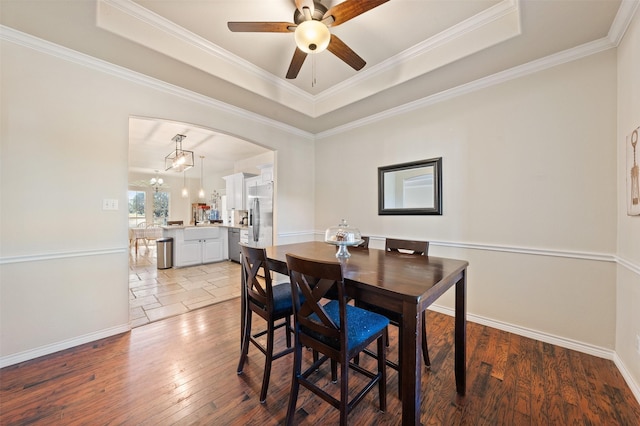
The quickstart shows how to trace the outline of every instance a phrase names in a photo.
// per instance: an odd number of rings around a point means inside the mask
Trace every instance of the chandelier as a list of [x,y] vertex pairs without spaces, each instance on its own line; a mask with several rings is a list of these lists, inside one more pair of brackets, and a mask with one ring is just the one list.
[[151,178],[150,180],[150,184],[153,189],[154,187],[155,192],[158,192],[159,188],[163,185],[164,182],[163,179],[158,176],[158,170],[156,170],[156,177]]
[[187,135],[178,134],[172,138],[176,145],[175,151],[173,151],[165,157],[165,170],[168,171],[182,172],[194,166],[194,155],[193,151],[183,150],[182,147],[182,141]]

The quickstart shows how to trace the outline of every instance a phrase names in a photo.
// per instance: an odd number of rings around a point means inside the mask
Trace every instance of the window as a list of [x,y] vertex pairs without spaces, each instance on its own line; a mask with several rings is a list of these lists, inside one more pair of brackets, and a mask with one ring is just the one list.
[[170,194],[167,192],[153,192],[153,223],[155,224],[166,225],[169,214],[169,206]]
[[141,191],[128,191],[128,201],[129,223],[129,227],[136,227],[140,224],[146,222],[145,211],[145,202],[146,196],[145,192]]
[[153,224],[160,225],[165,225],[169,216],[170,192],[160,192],[129,190],[128,193],[129,223],[129,227],[148,226]]

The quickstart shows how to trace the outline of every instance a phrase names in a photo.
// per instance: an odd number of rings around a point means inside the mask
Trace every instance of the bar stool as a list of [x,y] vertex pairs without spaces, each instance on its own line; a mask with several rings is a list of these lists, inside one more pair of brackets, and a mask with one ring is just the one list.
[[[340,410],[340,425],[346,426],[348,415],[357,404],[363,400],[365,395],[378,384],[380,411],[386,410],[386,333],[389,320],[384,316],[348,304],[344,284],[340,262],[320,262],[286,254],[287,264],[291,280],[291,290],[293,301],[295,339],[294,368],[289,402],[286,419],[286,425],[293,425],[300,384],[319,396],[334,407]],[[332,378],[335,373],[336,363],[340,363],[340,400],[333,397],[309,378],[326,360],[332,360]],[[369,371],[351,361],[370,344],[377,340],[377,371]],[[349,401],[348,373],[351,369],[369,378],[367,382],[353,398]],[[303,345],[323,355],[303,371],[302,366],[302,349]],[[338,296],[337,300],[329,300],[324,297],[331,288],[337,289]]]
[[[245,306],[245,312],[244,329],[242,335],[241,355],[237,369],[237,374],[241,375],[248,355],[249,343],[254,344],[265,356],[264,372],[260,396],[260,402],[265,403],[269,382],[272,362],[288,354],[293,351],[291,337],[293,330],[291,326],[292,307],[291,286],[286,283],[273,286],[271,272],[267,263],[266,250],[241,245],[242,256],[243,292],[246,301]],[[286,348],[274,354],[274,332],[279,328],[284,328],[286,335]],[[266,329],[252,335],[252,319],[254,313],[266,321]],[[267,339],[266,347],[259,342],[258,338],[265,335]]]

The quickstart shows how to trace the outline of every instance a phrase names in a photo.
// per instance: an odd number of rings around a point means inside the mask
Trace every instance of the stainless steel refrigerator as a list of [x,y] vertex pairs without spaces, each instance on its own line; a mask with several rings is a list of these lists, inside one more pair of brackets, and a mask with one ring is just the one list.
[[247,189],[247,204],[249,211],[249,226],[248,245],[255,247],[265,247],[273,245],[273,182],[264,183],[253,182],[248,184]]

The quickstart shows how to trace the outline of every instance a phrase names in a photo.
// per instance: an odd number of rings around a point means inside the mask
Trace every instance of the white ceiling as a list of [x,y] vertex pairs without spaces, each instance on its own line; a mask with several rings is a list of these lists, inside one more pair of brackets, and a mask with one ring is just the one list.
[[160,176],[165,173],[165,157],[177,148],[173,139],[177,134],[186,135],[182,142],[182,149],[194,152],[195,168],[187,173],[189,177],[198,177],[200,172],[193,172],[204,165],[207,175],[222,173],[234,173],[234,162],[266,153],[267,149],[241,139],[208,129],[189,124],[149,118],[133,117],[129,121],[129,171],[152,174],[158,169]]
[[[299,111],[310,117],[317,117],[354,102],[520,34],[519,3],[510,1],[488,0],[458,1],[392,0],[330,29],[368,62],[366,67],[358,73],[328,51],[308,56],[297,79],[284,81],[284,77],[295,49],[294,33],[231,33],[227,26],[227,21],[279,21],[292,22],[296,8],[293,0],[263,0],[188,2],[141,0],[99,0],[98,26],[202,70],[265,97],[272,97],[276,102]],[[325,7],[342,2],[325,0]]]
[[[359,118],[408,102],[587,43],[607,38],[621,2],[612,0],[391,0],[331,29],[332,33],[338,36],[368,63],[361,71],[355,71],[328,51],[308,56],[297,78],[291,81],[284,78],[295,49],[293,33],[232,33],[226,25],[230,21],[294,22],[295,0],[211,0],[207,1],[147,0],[97,0],[97,26],[232,85],[236,92],[250,92],[248,103],[239,99],[235,104],[260,113],[264,112],[263,101],[277,105],[280,114],[266,113],[299,128],[315,133],[344,123],[345,112]],[[330,8],[344,1],[323,0],[323,4]]]
[[[391,0],[330,30],[368,63],[361,71],[355,71],[328,51],[307,57],[296,80],[286,80],[285,75],[295,48],[293,33],[233,33],[227,27],[227,21],[293,21],[295,0],[1,0],[1,24],[206,96],[312,134],[320,134],[412,103],[449,93],[456,88],[532,64],[544,63],[548,65],[613,47],[617,44],[639,2],[634,0]],[[181,132],[190,133],[184,143],[186,150],[198,146],[195,154],[213,158],[224,151],[229,158],[255,153],[247,143],[206,129],[184,128],[175,123],[132,119],[132,159],[142,157],[132,167],[146,170],[157,169],[139,153],[156,149],[154,156],[163,158],[172,148],[171,138]],[[329,8],[343,2],[339,0],[321,0]]]

